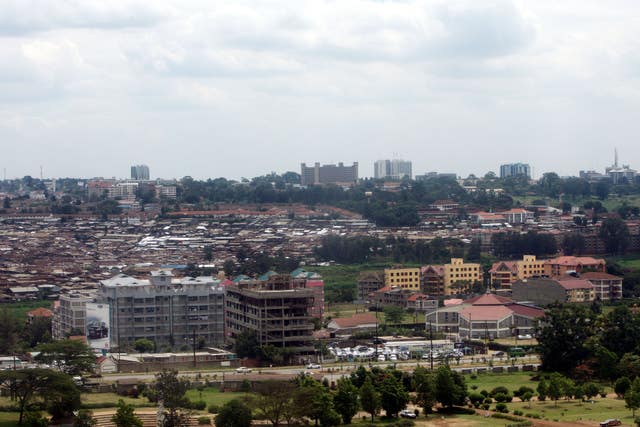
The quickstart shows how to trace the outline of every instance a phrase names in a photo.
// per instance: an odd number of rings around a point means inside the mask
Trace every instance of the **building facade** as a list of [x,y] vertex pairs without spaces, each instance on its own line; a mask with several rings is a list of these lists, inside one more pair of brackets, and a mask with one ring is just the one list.
[[379,271],[364,271],[359,274],[357,281],[357,300],[364,302],[370,299],[370,295],[376,291],[382,288],[385,284],[385,277],[383,272]]
[[134,180],[148,180],[150,179],[149,168],[147,165],[135,165],[131,166],[131,179]]
[[526,176],[527,178],[531,178],[531,170],[529,164],[521,163],[513,163],[509,164],[504,164],[500,166],[500,178],[503,178],[517,176]]
[[315,163],[313,167],[307,167],[305,163],[301,163],[301,185],[305,186],[312,185],[328,184],[345,185],[352,185],[358,181],[358,163],[354,162],[352,166],[344,166],[343,162],[336,165],[330,164],[321,166],[320,163]]
[[374,178],[379,179],[384,179],[401,180],[404,178],[412,179],[412,163],[413,162],[399,159],[394,159],[390,160],[379,160],[374,163]]
[[191,347],[197,342],[201,346],[220,346],[224,344],[224,291],[218,280],[211,277],[203,277],[174,279],[170,271],[166,270],[152,271],[149,279],[139,279],[122,274],[100,282],[97,301],[109,305],[111,332],[110,336],[111,347],[122,348],[130,347],[137,339],[145,338],[154,342],[157,348],[177,348],[185,346]]
[[92,301],[93,297],[78,293],[61,294],[54,308],[54,313],[52,319],[52,337],[57,340],[66,338],[70,335],[84,335],[86,328],[86,304]]
[[272,345],[279,348],[288,348],[297,353],[309,353],[314,351],[313,343],[314,339],[313,334],[314,328],[313,317],[311,313],[314,305],[314,290],[298,286],[297,281],[292,281],[288,275],[284,278],[277,275],[270,277],[267,281],[241,280],[225,286],[225,299],[226,311],[225,322],[227,337],[234,344],[237,336],[247,330],[255,333],[260,346]]
[[596,293],[594,285],[587,280],[570,277],[565,280],[560,280],[544,278],[533,278],[515,281],[512,285],[512,298],[517,301],[530,302],[540,306],[544,306],[556,303],[589,303],[595,300]]
[[419,291],[421,283],[420,278],[420,268],[408,268],[397,267],[393,268],[388,268],[384,270],[384,276],[385,286],[394,287],[409,290]]
[[610,301],[622,299],[622,285],[623,279],[620,277],[606,273],[600,272],[589,272],[583,273],[580,277],[588,281],[593,284],[595,292],[595,298],[601,301]]

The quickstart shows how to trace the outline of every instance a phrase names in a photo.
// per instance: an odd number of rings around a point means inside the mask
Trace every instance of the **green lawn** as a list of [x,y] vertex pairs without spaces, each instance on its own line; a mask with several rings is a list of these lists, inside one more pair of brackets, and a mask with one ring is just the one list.
[[494,388],[500,386],[505,386],[512,392],[520,387],[520,386],[525,385],[535,390],[539,382],[530,380],[532,376],[537,375],[537,373],[521,372],[515,372],[513,373],[503,373],[505,374],[492,373],[478,374],[474,380],[471,375],[465,375],[465,381],[470,392],[474,390],[471,389],[473,385],[477,386],[477,391],[485,390],[490,391]]
[[250,394],[249,393],[231,392],[220,392],[218,389],[209,387],[210,388],[205,388],[201,391],[193,389],[189,390],[186,395],[191,401],[195,401],[204,400],[207,404],[207,406],[214,404],[219,406],[224,404],[229,401],[235,398],[243,398]]
[[9,303],[0,305],[0,309],[7,309],[10,314],[14,317],[22,321],[26,320],[26,313],[36,308],[42,307],[50,309],[52,308],[52,301],[29,301],[25,302]]
[[12,427],[16,426],[19,418],[19,413],[15,412],[0,412],[0,427]]
[[625,404],[624,400],[613,398],[601,398],[599,397],[593,400],[594,403],[581,402],[576,400],[561,400],[556,403],[548,400],[543,402],[533,401],[530,406],[529,403],[517,402],[507,403],[510,412],[518,409],[526,413],[539,414],[542,418],[554,421],[588,421],[599,422],[609,418],[619,418],[626,425],[633,425],[632,412],[625,408]]
[[623,257],[625,258],[614,259],[612,259],[623,267],[623,268],[633,270],[640,270],[640,258],[636,257]]

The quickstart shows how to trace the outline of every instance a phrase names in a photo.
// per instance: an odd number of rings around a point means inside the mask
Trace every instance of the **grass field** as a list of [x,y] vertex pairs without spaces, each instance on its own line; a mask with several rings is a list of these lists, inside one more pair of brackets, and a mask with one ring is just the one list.
[[0,412],[0,427],[11,427],[16,426],[19,418],[19,413],[11,412]]
[[31,301],[27,302],[9,303],[0,305],[0,310],[7,309],[10,314],[15,318],[22,320],[26,320],[26,313],[36,308],[42,307],[46,308],[51,309],[52,305],[52,301]]
[[224,404],[229,401],[235,398],[243,398],[247,396],[247,393],[231,392],[221,392],[215,388],[205,388],[201,391],[193,389],[188,391],[186,395],[191,401],[197,401],[202,400],[206,402],[207,406],[214,404],[219,406]]

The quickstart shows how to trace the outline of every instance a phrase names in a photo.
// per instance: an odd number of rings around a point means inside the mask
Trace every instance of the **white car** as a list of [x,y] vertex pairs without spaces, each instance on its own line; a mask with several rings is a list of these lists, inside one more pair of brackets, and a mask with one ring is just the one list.
[[309,363],[306,367],[306,369],[321,369],[321,365],[319,364]]
[[251,373],[252,371],[252,369],[245,367],[239,367],[236,369],[236,373]]
[[400,411],[400,417],[407,418],[416,418],[416,416],[415,412],[407,409],[403,409],[405,410]]

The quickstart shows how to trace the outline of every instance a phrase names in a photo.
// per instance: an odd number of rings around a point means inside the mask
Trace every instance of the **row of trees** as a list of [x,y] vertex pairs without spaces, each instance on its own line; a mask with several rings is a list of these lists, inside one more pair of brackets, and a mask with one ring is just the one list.
[[478,241],[466,247],[459,241],[451,241],[438,238],[430,241],[411,241],[405,238],[390,237],[382,239],[376,237],[362,236],[348,237],[344,236],[331,235],[322,237],[320,245],[315,249],[316,256],[322,261],[335,261],[339,263],[361,263],[373,261],[388,260],[395,262],[415,262],[424,264],[449,262],[451,257],[464,257],[466,253],[469,259],[478,259],[480,254]]
[[[339,379],[335,387],[331,389],[327,382],[322,383],[308,376],[301,374],[290,382],[278,381],[267,381],[255,385],[255,396],[249,398],[249,406],[254,408],[258,417],[267,420],[275,427],[285,423],[289,425],[297,421],[310,420],[316,424],[325,427],[349,424],[360,409],[368,413],[373,420],[383,410],[388,417],[397,417],[398,413],[410,402],[410,391],[415,393],[414,403],[423,408],[425,414],[430,414],[437,403],[445,407],[464,404],[467,394],[463,377],[446,366],[439,367],[434,373],[418,366],[412,375],[390,368],[386,369],[374,368],[368,370],[361,366],[349,376]],[[251,420],[251,411],[247,411],[245,403],[238,401],[233,401],[223,407],[216,419],[216,424],[234,427],[249,427]]]

